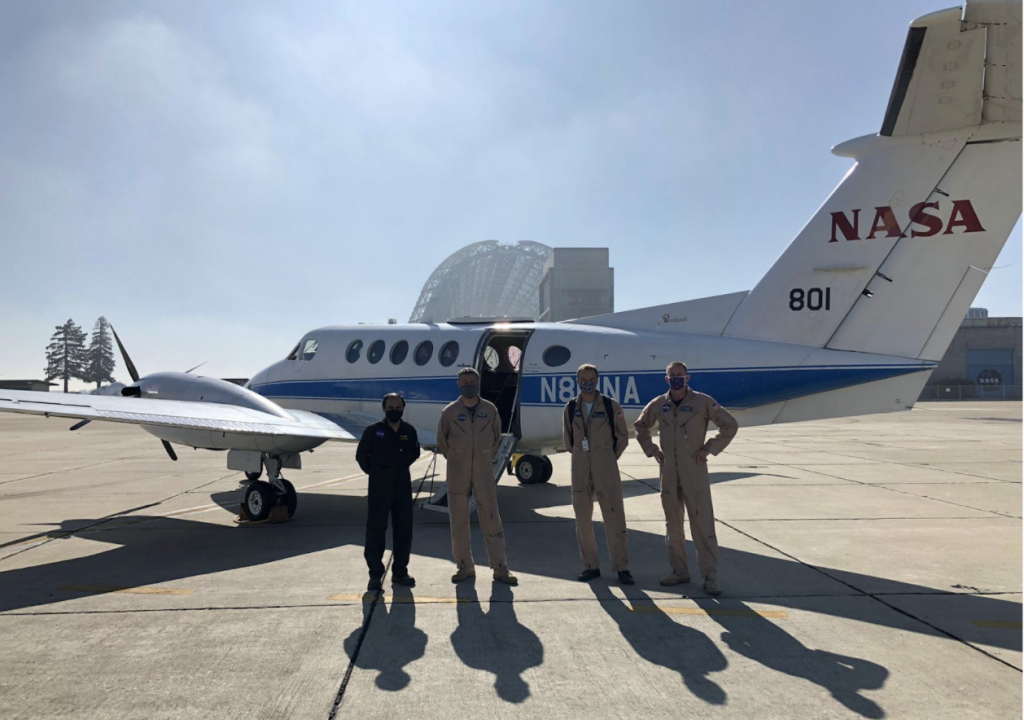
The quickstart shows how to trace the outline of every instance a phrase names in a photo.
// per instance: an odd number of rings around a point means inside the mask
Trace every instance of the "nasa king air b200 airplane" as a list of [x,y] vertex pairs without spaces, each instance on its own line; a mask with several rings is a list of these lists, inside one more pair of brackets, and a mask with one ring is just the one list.
[[651,398],[664,392],[666,363],[679,358],[689,365],[692,386],[730,408],[743,426],[780,423],[910,409],[942,356],[1021,214],[1021,2],[972,2],[912,21],[880,132],[839,144],[832,152],[855,161],[852,168],[753,290],[557,323],[489,323],[327,327],[307,332],[289,356],[256,374],[243,389],[217,380],[173,372],[138,378],[122,392],[135,397],[105,397],[0,391],[0,410],[136,423],[166,442],[229,451],[228,466],[258,476],[266,466],[272,483],[252,482],[245,495],[249,515],[259,516],[279,493],[294,511],[295,491],[280,475],[281,467],[298,467],[298,454],[330,439],[355,440],[366,425],[379,420],[382,395],[399,391],[408,401],[405,418],[417,428],[422,445],[433,445],[440,409],[457,396],[454,374],[462,367],[473,366],[482,372],[482,395],[497,405],[507,441],[495,463],[498,473],[514,449],[524,455],[516,469],[521,481],[543,481],[551,472],[545,456],[560,450],[562,408],[577,392],[574,369],[588,361],[600,367],[600,392],[619,400],[630,423]]

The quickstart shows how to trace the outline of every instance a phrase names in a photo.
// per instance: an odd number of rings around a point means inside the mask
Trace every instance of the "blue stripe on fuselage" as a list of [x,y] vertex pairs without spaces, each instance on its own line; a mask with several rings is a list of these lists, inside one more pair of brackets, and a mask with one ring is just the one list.
[[[826,366],[799,368],[740,368],[691,371],[691,387],[710,396],[725,406],[740,408],[752,407],[931,369],[933,365],[856,366]],[[378,401],[388,392],[399,392],[410,402],[447,404],[457,397],[455,377],[427,378],[394,377],[388,378],[343,379],[275,382],[252,386],[253,391],[271,399],[295,398],[350,401]],[[652,398],[667,391],[663,371],[608,372],[600,377],[600,389],[603,394],[615,398],[623,407],[642,407]],[[571,371],[563,374],[523,375],[520,403],[525,406],[560,406],[576,395],[575,375]]]

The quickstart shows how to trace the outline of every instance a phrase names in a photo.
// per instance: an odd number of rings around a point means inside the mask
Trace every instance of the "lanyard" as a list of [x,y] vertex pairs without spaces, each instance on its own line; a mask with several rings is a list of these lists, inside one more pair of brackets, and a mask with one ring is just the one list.
[[589,442],[589,429],[591,422],[593,411],[596,406],[597,401],[597,397],[595,397],[595,402],[591,404],[591,409],[588,414],[585,403],[582,403],[582,421],[584,433],[584,439]]

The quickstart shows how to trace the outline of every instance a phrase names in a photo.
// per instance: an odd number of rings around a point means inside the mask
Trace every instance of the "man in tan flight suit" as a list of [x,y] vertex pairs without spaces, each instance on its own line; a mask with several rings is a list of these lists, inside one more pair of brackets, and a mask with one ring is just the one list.
[[[688,387],[689,374],[685,364],[677,361],[668,365],[665,381],[671,386],[669,392],[655,398],[647,405],[634,425],[638,441],[648,457],[655,457],[660,465],[661,497],[666,518],[668,555],[672,573],[659,581],[666,586],[690,582],[685,545],[683,511],[687,510],[705,590],[709,595],[721,595],[717,579],[718,548],[707,463],[708,454],[718,455],[737,433],[738,425],[733,416],[709,396],[695,391]],[[716,436],[705,442],[709,420],[720,429]],[[651,432],[655,425],[659,425],[660,447],[652,441]]]
[[447,459],[447,492],[453,555],[458,569],[451,581],[456,583],[476,577],[471,547],[469,499],[475,497],[478,515],[494,580],[517,586],[518,580],[509,573],[505,554],[503,525],[498,511],[495,482],[492,473],[492,460],[501,442],[501,420],[495,405],[479,397],[480,375],[475,369],[466,367],[457,374],[461,398],[443,408],[436,433],[439,452]]
[[622,486],[617,461],[628,445],[628,429],[619,403],[597,392],[598,371],[593,365],[585,364],[579,368],[576,379],[581,393],[566,405],[563,414],[563,440],[566,451],[572,454],[571,467],[572,504],[575,513],[577,536],[584,568],[578,579],[584,582],[600,577],[598,554],[593,527],[593,504],[595,492],[601,508],[612,565],[622,585],[632,585],[634,581],[628,567],[627,529],[624,514]]

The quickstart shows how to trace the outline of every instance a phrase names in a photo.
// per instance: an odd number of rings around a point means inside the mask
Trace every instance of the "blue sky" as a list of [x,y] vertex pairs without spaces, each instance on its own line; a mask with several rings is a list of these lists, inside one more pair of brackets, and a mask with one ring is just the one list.
[[[407,319],[429,271],[458,248],[485,239],[610,248],[619,310],[752,288],[846,172],[851,162],[828,153],[833,144],[879,130],[910,20],[945,6],[931,2],[524,3],[152,2],[12,2],[0,6],[0,240],[6,272],[0,288],[0,378],[40,377],[53,327],[71,317],[88,331],[101,313],[116,326],[141,372],[187,368],[205,360],[210,375],[247,377],[287,353],[305,330],[322,325]],[[998,315],[1022,315],[1020,223],[975,303]]]

